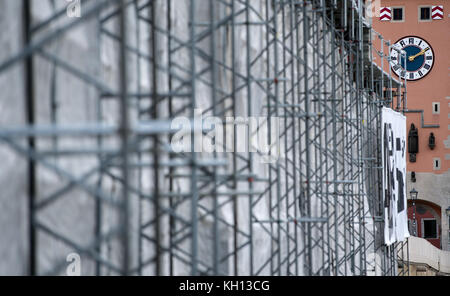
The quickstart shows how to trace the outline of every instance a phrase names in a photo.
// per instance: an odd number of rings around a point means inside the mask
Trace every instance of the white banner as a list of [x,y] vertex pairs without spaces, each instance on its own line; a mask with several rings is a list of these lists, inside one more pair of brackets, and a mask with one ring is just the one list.
[[399,113],[391,109],[383,107],[382,114],[382,149],[383,171],[383,191],[384,213],[385,224],[384,233],[385,242],[388,246],[397,241],[401,241],[410,236],[408,229],[407,206],[406,183],[406,117]]

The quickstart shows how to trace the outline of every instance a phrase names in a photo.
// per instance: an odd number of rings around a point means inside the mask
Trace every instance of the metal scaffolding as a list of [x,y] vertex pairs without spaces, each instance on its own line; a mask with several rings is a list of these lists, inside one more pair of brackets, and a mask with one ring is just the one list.
[[[0,74],[8,73],[16,63],[24,63],[24,77],[26,126],[0,126],[0,143],[8,146],[28,160],[29,234],[30,274],[62,274],[67,264],[64,253],[77,252],[96,266],[92,274],[159,275],[403,275],[409,274],[408,261],[399,250],[408,246],[406,242],[387,247],[383,242],[383,219],[381,141],[381,107],[388,106],[399,111],[406,111],[406,81],[392,76],[388,64],[391,44],[371,28],[364,1],[286,0],[131,0],[83,1],[82,17],[67,19],[65,7],[56,7],[44,19],[32,18],[35,1],[23,0],[24,47],[21,51],[0,64]],[[215,144],[223,148],[210,152],[176,152],[171,144],[176,129],[173,120],[182,116],[193,122],[198,115],[219,117],[229,128],[224,141],[216,137]],[[95,120],[88,122],[61,121],[61,105],[70,102],[57,97],[65,82],[57,77],[63,72],[95,92]],[[56,40],[86,24],[94,28],[98,38],[88,56],[97,63],[86,69],[59,56]],[[78,219],[92,221],[92,234],[58,230],[58,222],[65,219],[58,202],[75,189],[92,198],[91,210],[79,210]],[[229,133],[236,135],[241,127],[247,130],[247,149],[251,144],[252,133],[262,128],[269,143],[277,142],[269,154],[279,152],[280,158],[266,162],[264,152],[241,151],[237,138],[228,138]],[[39,97],[36,82],[40,73],[38,59],[51,65],[48,102]],[[59,259],[43,265],[41,257],[50,240],[56,249],[62,244],[65,248]],[[63,181],[51,193],[38,185],[40,176],[49,172]],[[49,122],[36,120],[37,104],[49,104]],[[196,148],[196,133],[209,134],[202,122],[191,135],[191,151]],[[105,50],[115,83],[107,82],[103,60]],[[84,173],[74,174],[72,161],[86,158]],[[251,117],[265,118],[254,130],[248,122]],[[64,144],[68,138],[83,145]],[[52,223],[42,222],[50,214]]]

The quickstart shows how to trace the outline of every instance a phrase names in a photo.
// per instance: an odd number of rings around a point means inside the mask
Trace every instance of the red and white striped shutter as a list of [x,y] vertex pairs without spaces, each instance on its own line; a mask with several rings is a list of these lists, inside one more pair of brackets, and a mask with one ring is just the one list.
[[432,6],[432,19],[434,20],[438,20],[443,19],[444,13],[443,9],[443,5],[439,5],[437,6]]
[[391,8],[389,7],[380,7],[380,21],[390,21],[392,17],[391,12]]

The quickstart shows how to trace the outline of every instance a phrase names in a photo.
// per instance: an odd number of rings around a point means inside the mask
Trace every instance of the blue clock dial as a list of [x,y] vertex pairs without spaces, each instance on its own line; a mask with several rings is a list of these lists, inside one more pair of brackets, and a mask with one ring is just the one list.
[[[390,62],[392,69],[395,74],[403,79],[412,80],[418,80],[426,76],[430,72],[434,62],[434,54],[430,45],[422,38],[414,36],[405,36],[394,44],[390,54]],[[406,54],[406,59],[398,52],[403,50]]]
[[[406,69],[408,72],[415,71],[419,70],[423,65],[425,61],[425,59],[424,55],[420,55],[415,57],[415,59],[411,61],[407,58],[406,65]],[[414,56],[420,53],[422,49],[421,48],[417,46],[411,45],[412,46],[407,46],[402,49],[406,51],[406,56],[409,57]],[[405,69],[405,61],[401,59],[400,61],[401,65],[402,68]]]

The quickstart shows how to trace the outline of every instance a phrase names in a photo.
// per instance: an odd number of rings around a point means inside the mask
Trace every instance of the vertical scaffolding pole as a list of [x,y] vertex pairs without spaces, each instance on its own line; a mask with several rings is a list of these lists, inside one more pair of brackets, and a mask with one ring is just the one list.
[[[28,159],[28,173],[27,177],[28,187],[28,211],[29,215],[28,219],[29,255],[29,275],[33,276],[37,274],[37,235],[34,224],[35,218],[35,211],[34,209],[36,197],[36,162],[32,159]],[[27,125],[32,126],[35,124],[34,74],[33,55],[29,55],[25,60],[25,70],[24,68],[25,77],[24,81],[26,114],[26,121]],[[27,46],[32,42],[31,24],[32,16],[30,0],[22,0],[23,12],[24,45]],[[32,137],[28,137],[28,149],[35,150],[35,138],[31,136]]]

